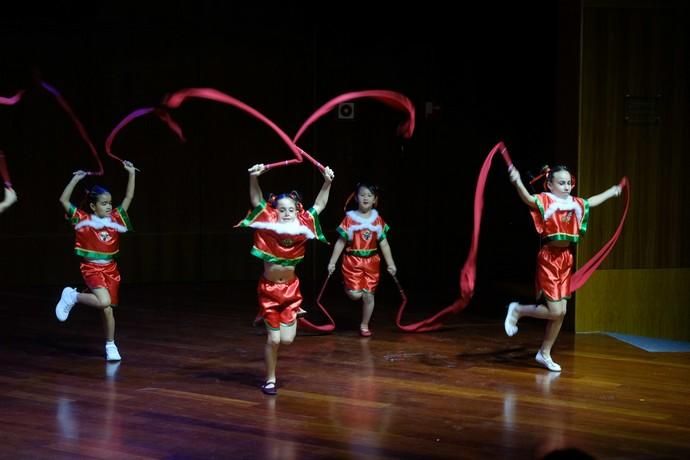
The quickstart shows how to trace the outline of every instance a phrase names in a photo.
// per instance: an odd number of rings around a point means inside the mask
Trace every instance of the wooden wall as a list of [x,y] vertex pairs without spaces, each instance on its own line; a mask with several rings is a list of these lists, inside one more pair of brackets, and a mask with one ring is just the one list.
[[[625,174],[632,184],[632,203],[622,237],[609,257],[587,285],[577,293],[576,324],[577,331],[609,331],[690,340],[690,320],[687,313],[690,302],[690,242],[686,234],[690,220],[690,182],[686,179],[690,168],[690,56],[689,52],[690,26],[688,7],[680,2],[586,2],[582,14],[581,128],[577,191],[580,196],[590,196],[615,184]],[[593,210],[591,224],[586,238],[577,251],[579,264],[590,258],[614,231],[622,210],[622,201],[612,200]]]

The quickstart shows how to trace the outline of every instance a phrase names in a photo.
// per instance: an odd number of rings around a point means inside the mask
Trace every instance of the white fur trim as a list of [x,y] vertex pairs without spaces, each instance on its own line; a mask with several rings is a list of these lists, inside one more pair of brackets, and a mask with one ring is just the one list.
[[546,196],[547,194],[553,201],[544,212],[544,219],[547,220],[557,211],[574,211],[579,222],[582,222],[583,210],[579,203],[571,196],[565,198],[561,198],[551,193],[546,192]]
[[115,222],[108,216],[102,218],[92,214],[88,219],[81,221],[75,225],[75,230],[85,227],[90,227],[99,230],[106,227],[113,229],[121,233],[127,233],[127,228],[120,224]]
[[376,233],[379,237],[383,232],[381,225],[371,225],[379,216],[379,215],[376,209],[372,209],[368,218],[364,218],[355,211],[353,210],[347,212],[346,215],[351,219],[357,223],[347,228],[348,240],[352,241],[355,231],[364,230],[369,230]]
[[249,225],[250,228],[271,230],[279,234],[300,235],[304,235],[309,239],[315,239],[316,237],[314,233],[307,227],[296,222],[283,223],[281,222],[254,222]]

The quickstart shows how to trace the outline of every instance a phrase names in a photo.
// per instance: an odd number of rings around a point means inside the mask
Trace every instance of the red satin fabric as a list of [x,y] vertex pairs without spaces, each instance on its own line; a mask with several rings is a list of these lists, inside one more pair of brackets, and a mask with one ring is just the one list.
[[571,289],[571,274],[574,258],[570,246],[562,247],[543,245],[537,255],[535,286],[538,300],[542,293],[547,300],[558,301],[570,297]]
[[380,277],[380,256],[377,254],[367,257],[363,257],[344,254],[342,259],[341,268],[345,289],[355,291],[366,291],[370,293],[374,293],[378,285]]
[[279,329],[281,324],[286,325],[292,324],[296,319],[297,312],[301,306],[302,300],[299,278],[296,277],[288,283],[276,283],[261,277],[258,283],[257,290],[259,307],[259,311],[258,315],[262,317],[268,326],[273,329]]
[[119,288],[121,280],[121,276],[116,262],[112,261],[105,264],[84,261],[80,263],[80,269],[85,283],[90,290],[98,288],[107,288],[111,299],[111,305],[115,306],[119,304]]

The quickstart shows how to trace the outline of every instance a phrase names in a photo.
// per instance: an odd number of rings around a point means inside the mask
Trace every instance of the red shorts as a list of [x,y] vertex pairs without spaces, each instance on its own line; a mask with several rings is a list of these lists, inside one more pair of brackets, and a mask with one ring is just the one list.
[[352,291],[365,291],[374,293],[379,282],[380,274],[380,257],[377,253],[369,257],[362,257],[344,254],[341,266],[344,283],[346,289]]
[[258,316],[262,317],[267,326],[275,330],[279,330],[281,324],[287,326],[295,322],[297,313],[302,303],[302,297],[299,286],[300,286],[299,279],[296,277],[288,283],[275,283],[266,279],[261,276],[257,288],[259,308]]
[[117,263],[114,261],[104,264],[85,261],[80,263],[80,268],[84,281],[88,288],[92,291],[97,288],[104,288],[108,290],[111,300],[110,304],[114,306],[118,305],[119,297],[119,286],[121,281],[121,277],[118,268]]
[[536,275],[536,285],[537,299],[543,294],[546,299],[552,301],[556,301],[571,298],[570,289],[571,272],[573,264],[573,255],[569,247],[560,247],[545,245],[541,247],[537,256]]

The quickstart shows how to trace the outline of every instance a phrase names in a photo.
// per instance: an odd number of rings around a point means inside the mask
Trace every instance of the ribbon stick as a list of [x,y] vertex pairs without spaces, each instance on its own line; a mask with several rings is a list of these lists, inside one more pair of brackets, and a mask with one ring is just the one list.
[[90,175],[103,175],[104,171],[103,166],[98,153],[86,130],[67,102],[57,89],[45,82],[40,82],[40,85],[47,91],[54,96],[59,104],[70,118],[77,129],[81,137],[89,148],[98,165],[99,169],[96,171],[87,171],[86,173]]

